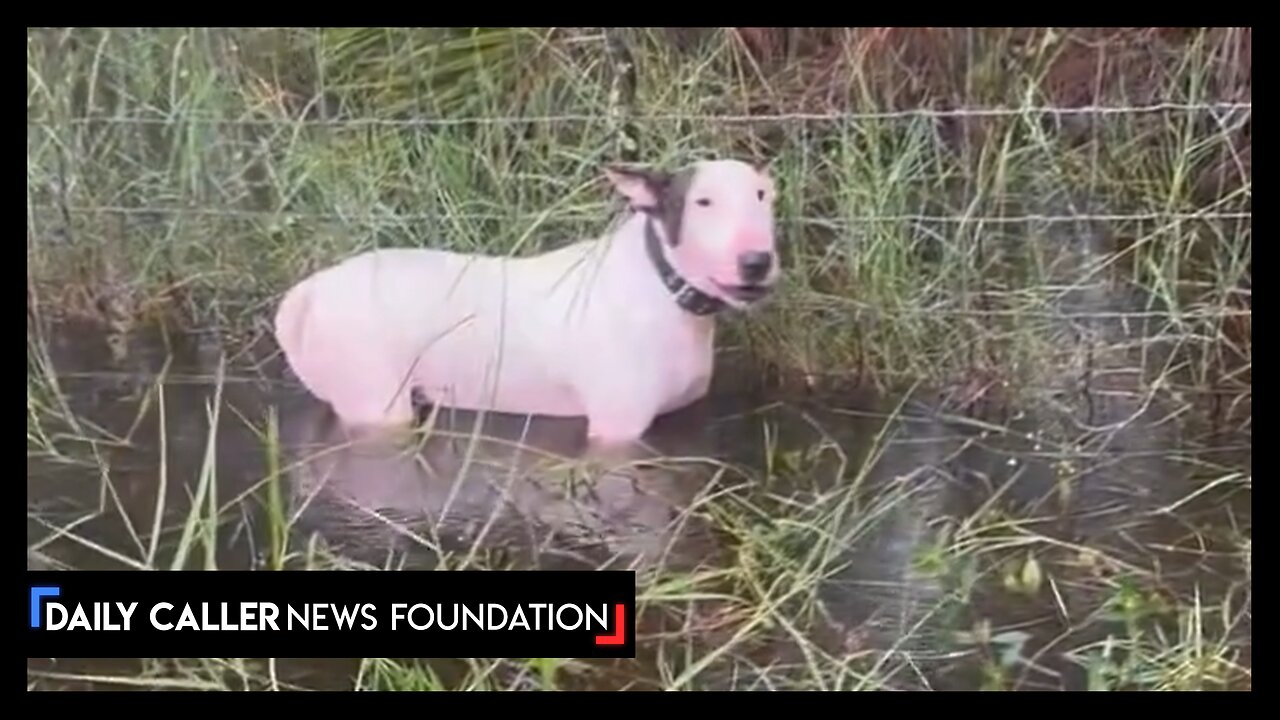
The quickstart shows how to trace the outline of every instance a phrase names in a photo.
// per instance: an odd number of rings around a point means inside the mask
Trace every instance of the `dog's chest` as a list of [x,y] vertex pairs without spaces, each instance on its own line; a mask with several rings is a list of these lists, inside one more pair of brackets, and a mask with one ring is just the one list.
[[711,333],[686,327],[668,335],[657,349],[657,360],[666,397],[665,408],[672,409],[692,402],[705,393],[711,379],[714,351]]

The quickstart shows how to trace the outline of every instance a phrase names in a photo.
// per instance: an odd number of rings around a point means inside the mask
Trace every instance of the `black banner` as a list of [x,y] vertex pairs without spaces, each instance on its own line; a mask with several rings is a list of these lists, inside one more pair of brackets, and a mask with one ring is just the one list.
[[29,607],[24,621],[29,657],[118,657],[123,653],[137,657],[333,657],[337,644],[359,648],[362,655],[384,657],[463,658],[554,657],[564,658],[635,657],[635,574],[623,571],[293,571],[281,572],[219,571],[130,572],[28,571]]

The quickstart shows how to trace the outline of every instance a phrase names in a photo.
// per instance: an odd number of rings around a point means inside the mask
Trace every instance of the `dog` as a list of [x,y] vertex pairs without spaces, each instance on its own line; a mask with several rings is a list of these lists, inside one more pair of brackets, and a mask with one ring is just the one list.
[[776,184],[763,167],[736,160],[708,160],[674,171],[608,165],[603,173],[630,207],[613,231],[532,257],[475,256],[444,250],[400,248],[367,251],[312,274],[285,292],[274,319],[275,336],[290,368],[312,395],[328,403],[349,430],[412,425],[416,417],[414,391],[432,405],[477,411],[587,418],[587,442],[607,448],[639,440],[657,417],[696,402],[708,392],[712,376],[716,316],[726,309],[742,311],[767,298],[781,275],[775,241]]

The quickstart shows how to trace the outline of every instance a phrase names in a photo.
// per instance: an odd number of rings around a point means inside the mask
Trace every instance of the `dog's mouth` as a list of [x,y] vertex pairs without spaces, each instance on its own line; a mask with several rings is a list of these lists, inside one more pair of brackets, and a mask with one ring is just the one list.
[[713,281],[718,289],[727,296],[744,303],[754,303],[766,297],[772,290],[772,285],[762,284],[728,285]]

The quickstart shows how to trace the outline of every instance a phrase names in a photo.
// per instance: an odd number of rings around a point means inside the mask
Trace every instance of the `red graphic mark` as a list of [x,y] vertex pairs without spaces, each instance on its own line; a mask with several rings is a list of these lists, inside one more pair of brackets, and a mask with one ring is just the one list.
[[626,614],[625,606],[622,604],[615,604],[615,632],[611,635],[600,635],[596,636],[595,641],[597,645],[621,645],[625,643],[625,631],[624,626]]

